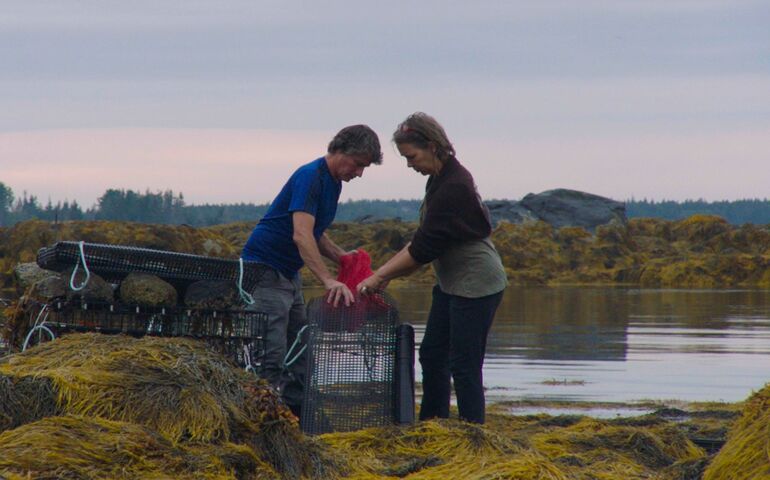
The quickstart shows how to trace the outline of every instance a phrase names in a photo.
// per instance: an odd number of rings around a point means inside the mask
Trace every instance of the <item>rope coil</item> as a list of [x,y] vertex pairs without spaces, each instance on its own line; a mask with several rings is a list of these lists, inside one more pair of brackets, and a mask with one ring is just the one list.
[[[72,272],[70,280],[70,288],[74,291],[79,291],[83,289],[88,283],[90,279],[90,272],[87,265],[85,257],[84,248],[84,241],[79,241],[80,258],[80,262],[78,262]],[[79,286],[75,286],[75,279],[78,268],[81,262],[86,275],[84,282]]]

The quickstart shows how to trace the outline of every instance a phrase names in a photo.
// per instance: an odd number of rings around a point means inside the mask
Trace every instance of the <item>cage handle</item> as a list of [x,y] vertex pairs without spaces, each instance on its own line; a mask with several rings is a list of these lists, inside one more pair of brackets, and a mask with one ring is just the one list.
[[[90,272],[87,265],[85,257],[84,248],[84,241],[80,241],[79,244],[80,258],[80,262],[76,263],[75,267],[72,272],[70,280],[70,288],[74,291],[79,291],[83,289],[88,283],[90,279]],[[84,282],[79,286],[75,286],[75,279],[78,268],[81,262],[86,275]]]
[[252,364],[251,358],[251,354],[247,345],[244,345],[243,348],[244,358],[245,368],[244,368],[246,372],[254,372],[255,370],[254,366]]
[[[48,305],[44,305],[41,309],[36,318],[34,325],[25,338],[22,347],[22,351],[26,351],[28,347],[33,334],[37,331],[46,332],[53,341],[56,337],[52,330],[48,328],[45,324],[48,316]],[[42,322],[40,320],[45,312],[45,317],[43,317]]]
[[241,299],[248,305],[253,305],[255,302],[251,294],[250,294],[243,289],[244,264],[242,256],[239,260],[239,267],[238,288]]
[[299,352],[291,358],[294,350],[301,341],[301,337],[304,332],[308,327],[308,325],[304,325],[299,331],[293,343],[289,349],[284,359],[284,368],[287,368],[298,360],[307,347],[307,344],[303,345]]

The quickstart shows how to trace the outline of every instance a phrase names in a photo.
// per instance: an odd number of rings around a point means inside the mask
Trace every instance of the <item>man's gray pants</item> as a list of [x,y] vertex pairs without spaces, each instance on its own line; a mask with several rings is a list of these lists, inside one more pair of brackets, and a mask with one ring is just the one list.
[[274,269],[268,269],[263,275],[252,293],[254,304],[249,309],[267,314],[267,326],[265,338],[265,352],[260,374],[271,384],[278,389],[287,405],[298,406],[302,404],[305,382],[306,352],[292,361],[304,343],[297,344],[287,361],[291,362],[287,367],[284,362],[288,350],[294,342],[298,333],[307,323],[301,278],[299,274],[293,279],[288,279]]

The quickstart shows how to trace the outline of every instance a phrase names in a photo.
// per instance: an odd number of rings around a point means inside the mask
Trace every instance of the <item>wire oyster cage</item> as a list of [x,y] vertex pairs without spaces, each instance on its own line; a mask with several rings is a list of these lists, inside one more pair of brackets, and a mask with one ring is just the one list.
[[84,303],[76,297],[69,301],[57,301],[50,304],[40,303],[31,309],[30,318],[34,317],[34,327],[44,326],[55,336],[75,332],[96,332],[108,334],[126,334],[138,337],[147,335],[170,337],[188,337],[202,340],[212,349],[222,354],[241,367],[255,369],[259,367],[264,356],[264,340],[267,323],[267,314],[244,310],[209,310],[174,307],[162,307],[152,308],[119,304],[99,303]]
[[177,287],[185,287],[191,283],[202,280],[225,280],[236,282],[246,291],[251,291],[267,269],[265,265],[255,262],[235,260],[128,246],[68,241],[60,241],[48,247],[41,248],[38,252],[36,261],[41,268],[60,272],[72,267],[85,265],[89,270],[100,275],[107,281],[118,282],[130,273],[136,272],[152,274],[161,278]]
[[392,298],[382,291],[372,295],[360,298],[350,307],[333,307],[325,302],[325,298],[316,298],[308,303],[308,326],[305,336],[308,355],[304,399],[301,422],[302,430],[309,434],[359,430],[368,427],[410,423],[414,422],[414,331],[410,324],[400,324],[398,311]]
[[[189,336],[201,339],[242,366],[257,366],[264,355],[264,331],[266,327],[266,315],[258,312],[232,309],[218,311],[178,307],[170,308],[152,308],[113,304],[82,303],[70,301],[47,305],[47,323],[60,332],[75,331],[97,331],[105,333],[125,333],[133,335]],[[236,284],[242,295],[252,290],[268,269],[264,264],[129,246],[67,241],[62,241],[39,250],[36,261],[41,268],[61,272],[68,269],[82,267],[83,271],[96,273],[109,282],[118,283],[131,273],[144,273],[154,275],[175,286],[181,293],[192,283],[203,280],[222,280]]]

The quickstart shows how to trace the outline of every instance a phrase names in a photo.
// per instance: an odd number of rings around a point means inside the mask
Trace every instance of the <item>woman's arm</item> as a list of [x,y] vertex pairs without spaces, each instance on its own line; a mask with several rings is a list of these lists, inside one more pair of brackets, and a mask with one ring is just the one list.
[[357,287],[357,291],[363,293],[369,290],[376,290],[380,288],[392,279],[410,274],[419,268],[423,265],[415,260],[408,250],[411,242],[374,272],[371,276],[359,283]]

